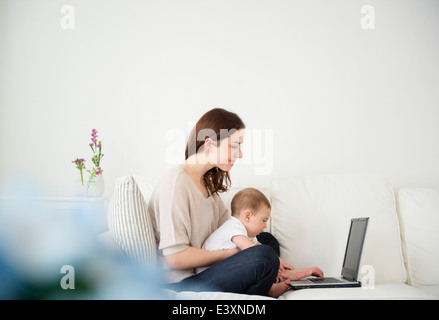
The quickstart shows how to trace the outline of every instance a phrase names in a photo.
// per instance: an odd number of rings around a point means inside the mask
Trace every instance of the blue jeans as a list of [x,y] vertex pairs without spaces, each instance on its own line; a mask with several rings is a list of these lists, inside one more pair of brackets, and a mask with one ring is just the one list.
[[263,245],[254,246],[240,252],[212,266],[206,270],[198,274],[185,279],[178,283],[169,284],[167,288],[177,291],[215,291],[239,293],[258,295],[267,295],[278,274],[279,266],[279,260],[278,256],[279,250],[279,245],[276,239],[270,233],[261,233],[257,240]]

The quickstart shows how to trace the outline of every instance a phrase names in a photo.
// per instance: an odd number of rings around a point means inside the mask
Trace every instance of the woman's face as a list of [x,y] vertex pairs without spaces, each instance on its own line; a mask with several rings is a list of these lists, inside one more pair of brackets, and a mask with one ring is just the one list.
[[233,165],[238,158],[242,158],[241,144],[243,143],[244,135],[245,131],[246,130],[242,129],[237,131],[228,137],[220,141],[219,145],[213,147],[211,153],[209,157],[210,163],[214,164],[219,168],[224,171],[230,171]]

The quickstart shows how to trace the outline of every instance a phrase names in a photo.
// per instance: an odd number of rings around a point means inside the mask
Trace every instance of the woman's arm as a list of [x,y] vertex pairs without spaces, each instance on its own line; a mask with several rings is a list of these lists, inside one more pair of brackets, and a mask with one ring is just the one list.
[[189,247],[184,250],[177,253],[165,256],[165,260],[169,268],[174,269],[186,269],[202,267],[209,266],[221,261],[241,251],[238,248],[225,250],[210,251],[193,247]]

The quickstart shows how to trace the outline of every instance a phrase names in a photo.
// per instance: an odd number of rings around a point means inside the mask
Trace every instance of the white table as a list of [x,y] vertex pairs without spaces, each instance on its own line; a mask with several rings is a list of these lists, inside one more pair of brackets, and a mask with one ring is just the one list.
[[0,196],[0,210],[8,210],[8,205],[15,205],[14,201],[20,200],[17,203],[25,201],[28,203],[27,207],[30,208],[35,207],[64,215],[81,215],[87,218],[91,223],[95,224],[97,234],[107,230],[107,219],[108,199],[105,197],[34,197],[21,199],[13,197]]

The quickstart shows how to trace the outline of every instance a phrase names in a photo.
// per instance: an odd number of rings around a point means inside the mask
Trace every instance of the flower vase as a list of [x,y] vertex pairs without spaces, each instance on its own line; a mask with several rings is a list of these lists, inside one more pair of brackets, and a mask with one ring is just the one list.
[[97,188],[97,196],[99,197],[103,196],[103,195],[105,191],[105,187],[103,175],[102,173],[98,175],[96,180]]
[[90,178],[88,182],[87,183],[87,196],[90,197],[99,197],[103,196],[105,190],[104,179],[102,174],[95,176],[94,178]]

